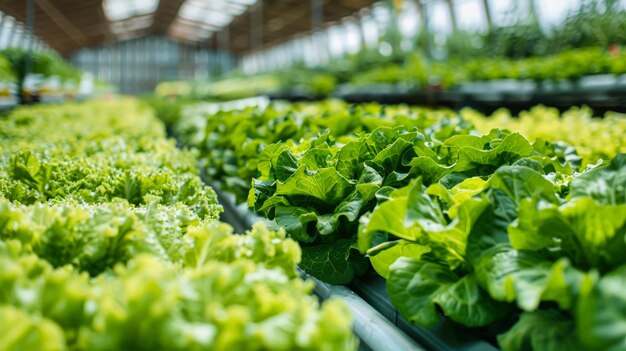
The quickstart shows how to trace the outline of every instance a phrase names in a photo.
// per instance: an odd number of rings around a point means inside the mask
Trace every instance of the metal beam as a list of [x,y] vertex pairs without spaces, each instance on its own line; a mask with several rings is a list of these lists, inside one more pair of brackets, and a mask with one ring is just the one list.
[[[0,13],[0,41],[3,36],[3,33],[5,29],[5,24],[7,16],[7,15],[1,12]],[[0,48],[1,49],[2,49],[1,45]]]
[[448,7],[450,17],[453,31],[456,32],[458,28],[457,23],[457,19],[456,14],[454,8],[454,4],[453,0],[446,0]]
[[418,38],[426,38],[423,44],[424,44],[423,50],[426,56],[430,57],[431,52],[430,51],[430,40],[429,29],[430,31],[428,20],[429,17],[427,5],[424,2],[424,0],[416,0],[416,2],[420,18],[420,24],[419,29]]
[[534,0],[528,0],[528,9],[530,17],[530,19],[536,23],[538,22],[538,17],[536,9],[536,5]]
[[311,0],[311,19],[312,27],[311,29],[313,32],[318,31],[322,28],[324,11],[324,4],[323,0]]
[[252,50],[259,48],[263,43],[264,22],[263,9],[263,0],[260,0],[251,10],[251,47]]
[[491,30],[493,26],[493,22],[491,10],[488,0],[482,0],[486,18],[489,30],[490,28]]
[[214,35],[217,35],[218,46],[218,50],[219,49],[225,52],[229,52],[230,38],[230,32],[229,27],[227,27],[222,30]]
[[87,42],[87,38],[84,35],[72,22],[48,0],[36,0],[36,3],[39,7],[52,21],[56,23],[63,32],[74,42],[79,45],[85,44]]
[[165,34],[178,15],[180,9],[185,1],[185,0],[164,0],[160,1],[157,9],[154,15],[154,21],[152,25],[152,29],[154,33],[159,34]]

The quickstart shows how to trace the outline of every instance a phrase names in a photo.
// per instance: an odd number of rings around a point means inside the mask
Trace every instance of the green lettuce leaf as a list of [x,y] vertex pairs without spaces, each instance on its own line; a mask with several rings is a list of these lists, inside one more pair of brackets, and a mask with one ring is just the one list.
[[517,306],[526,311],[535,311],[543,301],[555,301],[561,309],[568,310],[572,308],[581,288],[590,278],[582,272],[572,267],[567,259],[563,259],[553,262],[537,252],[518,251],[502,248],[500,252],[492,253],[492,257],[485,257],[476,265],[476,275],[482,286],[486,288],[492,298],[499,301],[516,302]]
[[626,338],[626,326],[624,322],[626,313],[624,289],[626,289],[626,266],[621,266],[602,277],[594,286],[588,285],[583,291],[578,303],[576,317],[576,324],[581,341],[591,350],[618,350],[623,349]]
[[405,318],[424,326],[434,326],[441,318],[437,308],[441,309],[444,315],[455,321],[467,326],[477,327],[487,325],[505,317],[510,311],[507,305],[492,300],[485,291],[481,289],[473,275],[459,276],[451,271],[447,266],[440,263],[401,257],[391,267],[387,284],[387,288],[393,304]]
[[0,305],[0,327],[3,332],[0,336],[0,344],[3,350],[10,351],[35,350],[48,351],[63,351],[68,349],[65,341],[65,337],[61,328],[53,322],[40,316],[30,316],[25,312],[12,306]]
[[525,200],[525,204],[520,207],[519,220],[512,223],[509,229],[513,246],[517,249],[535,249],[547,248],[569,258],[575,266],[584,269],[596,268],[605,271],[626,263],[626,259],[622,253],[626,250],[626,204],[616,205],[604,205],[589,197],[579,197],[559,207],[539,201]]
[[626,204],[626,154],[618,154],[615,158],[605,165],[583,173],[573,179],[571,185],[570,195],[572,198],[583,197],[591,197],[598,202],[605,205],[609,205]]
[[373,268],[375,269],[377,273],[386,279],[389,277],[390,267],[399,257],[405,257],[417,259],[421,258],[422,255],[431,251],[431,249],[427,246],[420,245],[410,241],[404,240],[396,240],[398,241],[385,242],[368,250],[367,255]]
[[541,310],[539,311],[522,313],[518,322],[509,330],[505,333],[498,336],[498,342],[503,351],[520,351],[529,350],[542,351],[591,350],[584,347],[577,339],[575,322],[567,316],[556,310]]
[[363,274],[367,269],[369,265],[367,259],[361,255],[350,240],[342,239],[329,244],[319,244],[310,246],[306,245],[302,245],[302,260],[299,265],[309,274],[330,284],[343,284],[350,281],[355,277]]

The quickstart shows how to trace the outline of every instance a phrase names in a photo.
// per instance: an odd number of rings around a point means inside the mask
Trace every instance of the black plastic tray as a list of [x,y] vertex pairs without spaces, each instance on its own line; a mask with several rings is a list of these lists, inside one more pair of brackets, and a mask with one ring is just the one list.
[[599,115],[610,110],[621,112],[626,112],[626,75],[617,76],[611,75],[593,75],[574,80],[546,81],[537,82],[530,80],[501,80],[461,83],[449,90],[439,90],[436,86],[421,90],[407,85],[380,84],[357,88],[348,85],[340,87],[333,96],[351,103],[376,102],[387,104],[407,103],[434,107],[443,106],[455,109],[466,107],[471,107],[486,113],[490,113],[500,108],[505,107],[510,109],[515,113],[539,104],[551,106],[564,110],[573,106],[588,105]]

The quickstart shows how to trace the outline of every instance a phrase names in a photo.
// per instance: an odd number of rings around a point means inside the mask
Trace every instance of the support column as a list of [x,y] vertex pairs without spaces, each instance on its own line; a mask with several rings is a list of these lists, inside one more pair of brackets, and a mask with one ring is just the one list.
[[[422,48],[426,57],[430,58],[430,39],[429,30],[427,9],[426,5],[423,0],[416,0],[416,3],[418,10],[420,18],[420,24],[418,36],[418,48],[422,44]],[[420,42],[421,38],[425,39],[424,42]]]
[[311,0],[311,14],[312,32],[317,32],[322,28],[323,20],[323,0]]
[[258,49],[263,45],[263,0],[259,0],[258,2],[251,11],[251,51]]
[[27,53],[25,63],[25,75],[28,75],[32,70],[32,56],[34,36],[34,0],[27,0],[26,7],[26,24],[25,33],[30,33],[30,36],[26,36],[28,41],[26,48],[27,48]]
[[451,21],[453,32],[456,32],[458,28],[457,23],[457,19],[456,14],[454,8],[454,4],[453,0],[446,0],[447,6],[448,4],[449,13]]
[[494,26],[493,21],[491,10],[489,3],[489,0],[482,0],[486,18],[489,30],[491,30],[493,27]]

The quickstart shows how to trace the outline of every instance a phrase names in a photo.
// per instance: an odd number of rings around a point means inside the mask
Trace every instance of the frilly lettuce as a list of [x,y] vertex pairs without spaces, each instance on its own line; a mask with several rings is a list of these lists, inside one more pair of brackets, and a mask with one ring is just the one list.
[[320,306],[315,297],[311,296],[312,284],[289,276],[280,268],[272,268],[251,259],[241,258],[234,261],[214,259],[193,267],[183,267],[165,263],[154,256],[143,254],[134,257],[124,265],[118,265],[112,270],[93,279],[69,266],[55,268],[36,256],[23,251],[16,240],[0,243],[0,314],[2,321],[15,323],[0,336],[0,341],[16,350],[37,349],[115,350],[120,349],[147,350],[161,349],[182,350],[219,350],[230,349],[299,350],[354,349],[356,345],[350,332],[351,320],[344,304],[331,299]]
[[0,328],[0,348],[12,350],[214,350],[237,349],[262,350],[350,350],[356,348],[350,313],[342,301],[330,300],[320,304],[312,294],[313,283],[300,279],[295,266],[301,259],[300,247],[282,231],[271,231],[259,224],[244,235],[235,235],[229,226],[215,221],[221,209],[212,190],[203,185],[195,170],[196,163],[192,153],[178,151],[173,143],[165,140],[162,127],[150,114],[131,101],[96,103],[18,109],[0,122]]
[[184,146],[197,148],[204,163],[204,170],[211,182],[219,183],[223,189],[235,194],[238,201],[244,202],[250,188],[250,179],[258,177],[261,170],[261,152],[276,143],[298,144],[309,139],[326,130],[340,143],[344,143],[360,133],[371,132],[377,128],[403,126],[407,128],[416,127],[431,131],[436,135],[466,130],[471,126],[460,119],[451,111],[402,106],[384,106],[377,104],[366,104],[351,106],[343,102],[330,100],[316,103],[286,104],[274,104],[265,109],[253,108],[212,113],[203,112],[202,105],[187,108],[174,128],[174,132]]

